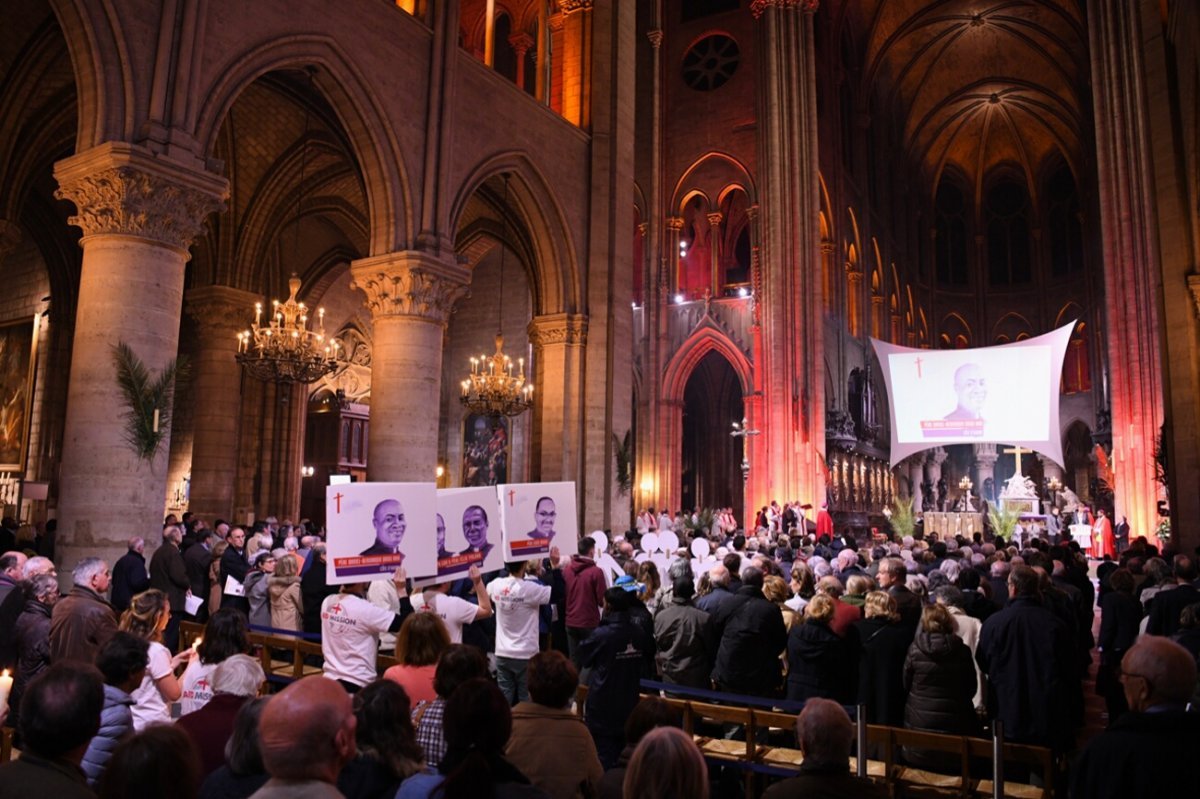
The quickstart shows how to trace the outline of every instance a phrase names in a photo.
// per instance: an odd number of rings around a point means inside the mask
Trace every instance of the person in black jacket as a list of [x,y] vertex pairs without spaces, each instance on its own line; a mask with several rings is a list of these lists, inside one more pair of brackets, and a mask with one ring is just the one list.
[[884,591],[871,591],[865,598],[864,607],[866,618],[854,624],[861,644],[857,703],[866,705],[868,723],[900,727],[904,721],[905,691],[903,680],[904,665],[913,637],[913,629],[901,623],[894,599]]
[[936,604],[924,607],[920,625],[906,658],[903,669],[903,682],[907,697],[904,716],[905,726],[913,729],[962,735],[976,734],[978,725],[973,705],[976,683],[975,669],[970,650],[954,631],[954,622],[945,606]]
[[839,636],[829,627],[835,611],[832,598],[819,593],[805,606],[805,622],[792,628],[787,640],[788,671],[786,696],[789,701],[801,701],[816,697],[827,698],[845,704],[854,704],[858,681],[859,643],[857,627],[851,626],[844,637]]
[[1092,799],[1127,799],[1194,796],[1200,795],[1200,772],[1191,761],[1200,747],[1200,714],[1186,712],[1186,705],[1196,685],[1197,673],[1196,663],[1185,649],[1162,637],[1144,636],[1126,653],[1121,662],[1121,682],[1130,711],[1091,741],[1076,762],[1071,788],[1071,796]]
[[228,546],[221,558],[219,572],[219,579],[222,589],[221,607],[230,607],[242,611],[248,618],[250,609],[248,602],[242,593],[230,593],[230,588],[235,586],[229,581],[231,577],[240,586],[239,591],[243,591],[246,577],[250,567],[245,555],[245,532],[240,526],[230,530],[227,539]]
[[210,611],[207,605],[211,587],[209,571],[212,558],[211,547],[213,533],[208,528],[195,531],[193,544],[185,549],[182,553],[191,593],[195,596],[205,600],[205,604],[200,607],[193,620],[199,622],[205,622]]
[[113,567],[111,575],[111,603],[119,614],[128,608],[132,597],[150,588],[150,583],[144,555],[144,538],[136,536],[129,539],[127,553],[117,560]]
[[186,597],[191,588],[185,563],[179,548],[182,541],[182,530],[177,526],[169,526],[164,531],[164,540],[151,558],[150,567],[150,584],[152,588],[162,591],[167,597],[171,609],[169,622],[163,633],[163,643],[173,654],[178,648],[178,635],[180,622],[186,615]]
[[638,702],[641,677],[645,663],[653,663],[654,645],[652,636],[647,636],[645,629],[631,618],[630,611],[634,596],[619,586],[605,591],[605,611],[599,626],[581,643],[578,652],[582,665],[589,670],[587,681],[588,691],[585,707],[585,721],[594,740],[602,764],[606,769],[614,767],[625,744],[624,735],[624,722]]
[[1181,554],[1175,556],[1173,563],[1174,574],[1179,584],[1176,588],[1157,593],[1150,602],[1147,632],[1152,635],[1171,636],[1178,630],[1183,609],[1200,600],[1200,585],[1197,580],[1197,567],[1194,559],[1188,555]]
[[722,691],[753,696],[777,696],[781,674],[780,655],[787,645],[787,632],[780,609],[765,597],[762,591],[764,579],[762,571],[756,567],[747,567],[741,574],[742,585],[730,601],[720,606],[710,615],[719,641],[712,677]]
[[1128,710],[1123,689],[1118,680],[1121,660],[1137,639],[1142,615],[1142,605],[1133,594],[1134,580],[1132,573],[1126,568],[1119,568],[1109,576],[1110,591],[1106,592],[1101,604],[1101,622],[1099,638],[1100,656],[1100,666],[1096,680],[1096,691],[1106,699],[1110,727]]

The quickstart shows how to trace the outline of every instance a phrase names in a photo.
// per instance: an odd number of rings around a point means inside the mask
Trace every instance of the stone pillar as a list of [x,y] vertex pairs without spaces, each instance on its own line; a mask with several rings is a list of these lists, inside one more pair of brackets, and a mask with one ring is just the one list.
[[582,375],[588,325],[586,316],[565,313],[535,317],[528,326],[529,337],[534,349],[534,413],[531,449],[534,454],[531,480],[536,481],[570,481],[578,479],[582,450]]
[[237,344],[236,334],[248,326],[256,301],[262,301],[262,296],[226,286],[211,285],[190,289],[185,296],[185,311],[195,322],[199,335],[192,367],[191,385],[196,396],[193,413],[190,510],[205,519],[222,518],[232,521],[234,512],[234,488],[237,475],[242,371],[235,359]]
[[926,466],[926,478],[931,486],[931,495],[930,499],[933,503],[936,510],[943,510],[937,503],[938,495],[938,484],[942,477],[942,466],[949,454],[942,446],[929,451]]
[[373,335],[368,476],[371,481],[431,481],[435,472],[438,454],[436,417],[440,402],[443,335],[454,301],[464,293],[471,276],[466,268],[419,251],[402,251],[354,261],[351,265],[352,287],[362,291],[373,321]]
[[910,495],[913,500],[913,512],[920,512],[923,508],[924,494],[922,488],[922,484],[924,480],[924,470],[925,452],[910,457],[908,466],[909,472],[909,480],[912,487]]
[[[990,502],[994,502],[999,490],[995,486],[994,475],[995,465],[999,457],[994,444],[974,444],[974,461],[973,465],[976,490],[980,497],[984,497]],[[985,484],[990,478],[993,482],[993,496],[989,497],[985,496]]]
[[714,297],[720,297],[724,282],[720,267],[720,227],[723,216],[720,212],[707,213],[707,219],[710,225],[709,241],[710,245],[711,273],[710,284]]
[[592,20],[594,0],[560,0],[559,5],[562,15],[562,49],[555,48],[554,52],[559,55],[558,65],[561,70],[562,82],[562,116],[585,131],[591,128],[592,56]]
[[756,386],[762,386],[764,403],[760,449],[767,453],[766,480],[755,485],[756,503],[768,498],[814,500],[823,496],[823,485],[812,465],[825,446],[822,292],[821,281],[816,96],[813,27],[816,0],[755,0],[750,9],[756,20],[756,49],[758,61],[756,149],[760,172],[760,241],[761,287],[755,301],[761,305],[764,342],[762,362],[755,361]]
[[528,52],[534,45],[534,39],[525,33],[517,33],[509,36],[509,44],[513,47],[516,59],[515,84],[524,91],[525,83],[525,66],[526,56]]
[[[1153,533],[1157,523],[1156,502],[1158,496],[1153,451],[1163,420],[1163,342],[1160,332],[1162,266],[1159,249],[1157,198],[1154,185],[1154,145],[1150,137],[1156,118],[1149,116],[1141,13],[1148,3],[1123,0],[1089,0],[1087,12],[1091,65],[1104,281],[1113,441],[1112,462],[1115,484],[1115,516],[1128,516],[1132,536]],[[1156,30],[1161,23],[1156,19],[1151,23]]]
[[69,569],[82,557],[96,555],[110,559],[124,551],[129,535],[145,535],[150,541],[162,529],[169,434],[151,461],[141,460],[126,441],[125,402],[117,384],[112,349],[119,341],[127,344],[154,376],[177,355],[185,265],[191,240],[201,231],[205,217],[220,208],[229,188],[225,179],[157,157],[128,143],[109,142],[56,163],[57,198],[70,200],[79,212],[68,221],[82,229],[82,262],[68,392],[58,510],[61,565]]

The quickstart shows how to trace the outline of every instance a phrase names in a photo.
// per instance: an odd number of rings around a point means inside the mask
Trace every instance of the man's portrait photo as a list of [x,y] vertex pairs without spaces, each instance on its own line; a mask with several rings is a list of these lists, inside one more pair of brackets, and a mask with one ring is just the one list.
[[551,497],[543,496],[538,499],[535,508],[534,517],[535,527],[526,535],[530,539],[551,540],[556,535],[554,528],[557,515],[555,502]]
[[404,510],[400,502],[394,499],[385,499],[376,505],[373,515],[373,524],[375,531],[375,540],[372,546],[360,553],[363,556],[389,555],[396,554],[404,556],[399,547],[406,531],[406,523]]
[[472,505],[465,509],[462,519],[462,529],[468,545],[459,555],[477,555],[473,562],[482,563],[487,557],[493,546],[488,540],[488,519],[485,509],[478,505]]
[[957,406],[943,419],[956,421],[967,420],[981,420],[983,407],[987,397],[986,379],[981,367],[974,363],[968,363],[959,367],[954,374],[953,385],[957,400]]
[[446,528],[443,515],[439,512],[436,516],[436,530],[437,552],[437,557],[439,561],[448,558],[453,557],[453,553],[449,552],[446,548]]

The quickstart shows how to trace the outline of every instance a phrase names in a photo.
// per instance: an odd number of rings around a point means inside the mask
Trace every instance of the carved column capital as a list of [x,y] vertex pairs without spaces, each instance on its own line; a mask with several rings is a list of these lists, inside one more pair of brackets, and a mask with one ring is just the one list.
[[587,315],[562,313],[534,317],[528,325],[528,332],[531,343],[536,347],[555,344],[581,345],[586,344],[588,321]]
[[403,251],[354,261],[351,265],[352,287],[362,291],[366,295],[364,303],[375,319],[394,316],[419,318],[445,326],[455,301],[466,293],[470,278],[468,269],[419,251]]
[[871,297],[871,301],[873,306],[880,307],[883,305],[884,299],[881,295],[873,294]]
[[647,37],[654,49],[659,49],[665,36],[661,29],[655,29],[647,32]]
[[718,228],[723,219],[723,215],[720,211],[707,214],[707,220],[712,228]]
[[770,8],[784,9],[798,9],[804,13],[812,14],[818,10],[820,0],[752,0],[750,7],[751,13],[755,19],[760,18]]
[[558,0],[559,10],[565,15],[569,15],[575,12],[580,11],[591,10],[594,4],[594,0]]
[[183,311],[195,321],[205,337],[227,344],[230,349],[236,348],[235,333],[248,327],[253,314],[255,303],[263,300],[262,296],[243,290],[221,285],[208,285],[190,289],[185,293]]
[[677,232],[681,231],[684,225],[684,219],[680,217],[668,217],[666,221],[666,228],[671,231]]
[[97,235],[126,235],[146,239],[186,251],[195,237],[202,232],[205,219],[209,214],[223,209],[229,190],[228,183],[224,178],[157,157],[136,146],[120,142],[109,142],[56,163],[53,173],[60,187],[55,193],[55,198],[72,201],[78,212],[67,221],[81,228],[85,237]]
[[929,463],[930,463],[939,467],[947,460],[949,454],[946,449],[939,447],[930,451],[928,455]]
[[513,48],[518,58],[523,58],[528,51],[533,48],[535,41],[529,34],[522,32],[518,32],[509,36],[508,41]]

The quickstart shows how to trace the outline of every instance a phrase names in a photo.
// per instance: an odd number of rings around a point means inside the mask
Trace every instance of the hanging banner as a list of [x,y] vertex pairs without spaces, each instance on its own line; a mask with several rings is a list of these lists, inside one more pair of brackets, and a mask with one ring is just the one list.
[[506,561],[520,560],[548,555],[551,546],[557,547],[562,558],[577,554],[578,522],[575,482],[571,482],[506,484],[498,486],[502,510],[503,541]]
[[390,578],[396,569],[402,566],[409,574],[435,574],[437,569],[436,518],[437,493],[435,483],[367,483],[329,485],[326,490],[327,514],[327,583],[342,584]]

